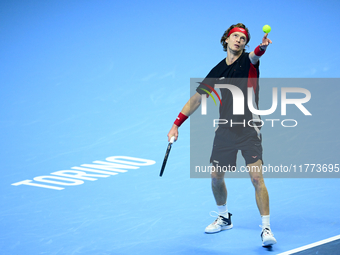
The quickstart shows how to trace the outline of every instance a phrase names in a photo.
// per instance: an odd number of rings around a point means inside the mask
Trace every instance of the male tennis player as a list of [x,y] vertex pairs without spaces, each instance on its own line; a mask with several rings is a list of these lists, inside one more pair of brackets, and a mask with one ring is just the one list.
[[[213,165],[213,171],[211,171],[212,185],[212,189],[218,210],[218,216],[216,220],[205,229],[205,233],[216,233],[233,227],[231,220],[231,213],[228,212],[227,205],[227,190],[224,180],[225,172],[220,170],[223,166],[228,167],[236,167],[236,157],[238,150],[241,150],[242,154],[245,159],[248,169],[252,169],[249,173],[252,183],[255,188],[256,201],[262,220],[262,228],[261,237],[263,246],[269,246],[275,244],[276,240],[273,235],[270,227],[269,198],[262,174],[262,139],[260,131],[260,126],[255,124],[260,118],[249,110],[246,102],[244,109],[244,115],[233,115],[233,97],[231,91],[226,88],[221,89],[222,103],[220,106],[220,119],[229,120],[227,125],[219,125],[215,133],[215,137],[210,161]],[[267,46],[273,42],[267,38],[268,34],[265,34],[260,45],[256,47],[254,51],[246,54],[245,47],[250,39],[250,34],[246,26],[241,23],[228,27],[221,39],[221,43],[224,49],[227,53],[227,57],[215,66],[209,73],[197,89],[196,92],[185,105],[179,114],[168,134],[168,140],[174,135],[176,141],[178,137],[178,129],[185,120],[198,108],[201,103],[201,94],[207,94],[206,90],[211,92],[215,84],[211,80],[218,82],[222,80],[222,84],[231,84],[241,89],[245,98],[248,99],[248,87],[252,88],[251,91],[254,101],[254,107],[258,108],[258,98],[259,88],[258,84],[259,72],[259,59],[265,53]]]

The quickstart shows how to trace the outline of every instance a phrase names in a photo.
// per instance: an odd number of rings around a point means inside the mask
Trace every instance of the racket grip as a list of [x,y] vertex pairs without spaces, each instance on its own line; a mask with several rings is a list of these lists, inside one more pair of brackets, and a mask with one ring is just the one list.
[[170,138],[170,142],[171,144],[174,143],[175,139],[175,136],[173,136]]

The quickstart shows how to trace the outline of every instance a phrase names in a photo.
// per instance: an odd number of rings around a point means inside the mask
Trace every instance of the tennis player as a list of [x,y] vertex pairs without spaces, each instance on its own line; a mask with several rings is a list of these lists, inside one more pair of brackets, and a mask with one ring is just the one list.
[[[216,233],[233,227],[231,219],[232,214],[227,210],[227,191],[224,179],[225,171],[219,171],[223,166],[236,169],[236,155],[240,149],[246,162],[251,180],[255,189],[256,201],[262,220],[262,230],[261,234],[262,246],[270,246],[276,243],[276,241],[270,227],[269,197],[267,189],[265,185],[262,173],[262,138],[259,125],[260,117],[251,113],[246,103],[243,115],[233,115],[233,98],[230,89],[221,88],[222,102],[220,106],[220,119],[229,120],[227,124],[219,126],[216,131],[210,161],[213,165],[213,171],[211,171],[212,187],[213,194],[217,205],[218,213],[217,219],[205,228],[205,233]],[[245,98],[248,98],[248,88],[251,87],[251,91],[254,101],[254,107],[258,108],[259,90],[259,86],[258,82],[259,74],[259,59],[265,53],[268,45],[272,43],[265,33],[261,43],[250,53],[245,52],[245,48],[251,38],[247,27],[242,22],[229,27],[222,36],[221,41],[223,48],[227,53],[227,56],[211,70],[204,81],[200,84],[195,93],[185,105],[179,114],[168,134],[168,140],[174,135],[176,141],[178,138],[178,129],[185,120],[200,106],[201,102],[202,94],[207,94],[207,91],[211,92],[215,84],[222,80],[224,84],[231,84],[241,89]]]

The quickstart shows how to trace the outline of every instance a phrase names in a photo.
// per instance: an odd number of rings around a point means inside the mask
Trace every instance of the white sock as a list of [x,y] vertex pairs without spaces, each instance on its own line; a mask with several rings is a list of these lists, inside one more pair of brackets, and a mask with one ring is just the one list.
[[262,229],[268,228],[269,230],[270,228],[270,215],[263,215],[265,216],[261,216],[262,220]]
[[227,206],[225,203],[224,205],[216,206],[218,207],[218,211],[219,215],[223,216],[223,217],[227,218],[229,217],[228,215],[228,211]]

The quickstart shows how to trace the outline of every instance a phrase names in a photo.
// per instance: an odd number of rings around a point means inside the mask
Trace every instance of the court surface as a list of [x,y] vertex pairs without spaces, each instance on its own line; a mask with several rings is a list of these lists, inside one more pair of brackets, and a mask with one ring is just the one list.
[[[261,221],[255,202],[254,189],[248,178],[226,179],[229,194],[228,209],[233,215],[233,229],[216,234],[205,234],[203,229],[215,219],[208,214],[216,209],[208,178],[190,178],[190,121],[185,122],[180,129],[180,138],[173,146],[163,177],[158,176],[168,142],[166,136],[173,122],[189,96],[190,78],[204,75],[223,54],[219,47],[217,57],[191,68],[176,60],[184,58],[199,64],[198,59],[183,56],[196,56],[189,46],[177,45],[177,49],[171,49],[171,45],[179,40],[190,41],[184,37],[188,30],[180,31],[179,37],[173,37],[160,48],[155,47],[163,41],[162,36],[150,34],[147,43],[141,41],[137,50],[131,37],[144,35],[144,27],[152,27],[163,14],[155,14],[156,21],[130,24],[130,28],[137,26],[137,31],[127,30],[118,36],[119,19],[107,24],[115,10],[110,4],[83,4],[87,8],[65,3],[38,8],[34,5],[21,7],[20,11],[6,7],[10,23],[4,31],[7,37],[2,43],[1,85],[0,106],[1,175],[0,184],[0,254],[5,255],[47,254],[51,255],[74,254],[95,255],[162,254],[166,255],[177,254],[213,255],[228,254],[278,254],[340,235],[340,178],[269,178],[265,180],[270,196],[271,226],[278,243],[271,248],[262,248],[260,239]],[[312,99],[306,107],[314,114],[309,118],[300,113],[285,117],[299,119],[299,125],[292,129],[263,127],[264,159],[271,164],[339,164],[339,120],[333,116],[339,116],[339,87],[323,85],[306,87],[312,93]],[[339,242],[335,241],[296,254],[338,254]],[[123,13],[114,13],[128,23],[123,14],[138,16],[139,12],[126,6]],[[159,58],[165,47],[167,51],[166,61]],[[161,24],[173,34],[177,34],[166,24]],[[131,67],[132,59],[140,64]],[[243,164],[241,154],[237,163]],[[264,88],[262,93],[271,93]]]
[[[278,242],[272,249],[261,248],[260,233],[260,218],[255,204],[254,191],[249,179],[226,179],[229,192],[228,207],[233,216],[234,229],[216,234],[204,234],[204,228],[215,219],[209,216],[210,211],[216,210],[208,179],[190,178],[189,167],[190,150],[189,141],[189,121],[181,127],[180,139],[174,144],[163,177],[158,177],[167,144],[166,135],[172,120],[159,109],[141,114],[141,110],[148,107],[146,102],[138,102],[138,95],[132,98],[136,103],[128,116],[120,116],[113,110],[115,106],[104,90],[97,91],[94,87],[92,96],[89,91],[86,99],[90,105],[87,110],[84,98],[73,97],[71,108],[61,109],[49,99],[24,99],[26,94],[9,104],[11,112],[2,122],[2,157],[1,199],[2,209],[0,214],[1,230],[1,254],[277,254],[338,235],[340,231],[339,218],[339,179],[315,178],[272,178],[266,179],[271,201],[271,225]],[[95,176],[80,176],[91,179],[64,180],[59,178],[73,178],[52,174],[64,170],[79,170]],[[115,163],[112,157],[135,169],[118,167],[115,175],[110,175],[99,167],[105,163]],[[26,180],[51,187],[47,188],[22,184],[17,186],[11,185]],[[67,101],[67,93],[62,92],[66,97],[55,97],[62,102]],[[299,150],[304,149],[308,150],[307,145],[296,145]],[[264,145],[273,149],[266,138]],[[279,150],[294,150],[288,146]],[[127,156],[146,160],[131,160]],[[149,165],[132,165],[125,162],[135,163]],[[334,160],[334,155],[330,154],[329,160]],[[168,107],[164,106],[163,111],[170,111]],[[91,172],[91,169],[105,172]],[[61,172],[69,175],[75,172]],[[40,181],[49,179],[52,183]],[[307,156],[303,160],[312,160]],[[118,117],[120,125],[116,126]],[[36,111],[28,110],[37,107]]]

